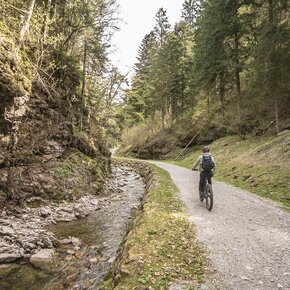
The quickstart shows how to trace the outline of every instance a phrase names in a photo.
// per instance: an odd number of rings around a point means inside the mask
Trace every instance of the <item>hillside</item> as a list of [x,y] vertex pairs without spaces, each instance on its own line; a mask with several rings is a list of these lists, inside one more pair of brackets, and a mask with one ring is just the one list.
[[[1,83],[7,83],[7,90],[1,90],[1,98],[0,105],[2,109],[0,117],[1,121],[0,142],[0,195],[2,207],[5,201],[21,204],[25,201],[32,201],[36,200],[41,203],[46,199],[73,199],[85,193],[95,193],[99,191],[109,170],[110,158],[110,153],[103,144],[102,137],[91,138],[84,132],[79,131],[70,120],[66,109],[70,105],[66,98],[54,91],[48,91],[37,81],[32,82],[27,78],[28,89],[20,82],[16,83],[17,74],[6,75],[12,71],[5,71],[5,60],[1,60],[0,64],[3,74],[1,78]],[[4,53],[14,61],[12,54],[6,52],[3,44],[0,48]],[[19,91],[8,83],[13,82],[19,86]],[[22,70],[21,65],[16,64],[18,70]]]
[[[112,70],[107,58],[106,34],[111,32],[111,16],[114,12],[114,2],[107,2],[103,5],[94,1],[83,3],[76,1],[22,1],[14,0],[1,2],[0,39],[0,193],[1,207],[9,205],[13,209],[15,204],[22,206],[26,203],[36,206],[49,200],[74,199],[85,194],[95,194],[99,192],[110,169],[110,154],[107,143],[108,137],[107,122],[111,122],[114,117],[113,107],[105,104],[105,99],[110,97],[103,93],[103,87],[108,87],[107,76],[111,72],[118,76],[117,69]],[[109,111],[112,117],[106,118]],[[59,25],[60,21],[67,25]],[[115,86],[113,80],[110,85]]]
[[[259,137],[242,140],[237,136],[224,137],[215,141],[210,145],[211,151],[216,160],[217,166],[215,178],[232,184],[256,193],[260,195],[280,202],[289,207],[290,205],[290,135],[288,131],[277,137]],[[191,169],[193,164],[201,152],[199,145],[189,149],[176,160],[171,162]],[[175,157],[180,154],[175,151]]]

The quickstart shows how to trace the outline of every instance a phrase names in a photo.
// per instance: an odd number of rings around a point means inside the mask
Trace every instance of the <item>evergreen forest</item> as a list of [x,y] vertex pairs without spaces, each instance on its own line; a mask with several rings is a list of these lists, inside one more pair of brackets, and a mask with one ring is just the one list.
[[171,27],[165,10],[161,7],[155,15],[155,27],[145,35],[140,46],[130,89],[125,93],[124,117],[129,128],[124,135],[125,151],[138,153],[144,157],[152,155],[156,157],[171,150],[170,145],[182,147],[199,143],[210,142],[222,136],[231,135],[239,135],[243,140],[248,135],[261,136],[268,134],[278,134],[282,131],[289,129],[290,106],[290,30],[289,1],[285,0],[278,1],[252,0],[241,1],[231,0],[222,1],[216,0],[199,1],[193,0],[186,0],[183,4],[181,21]]

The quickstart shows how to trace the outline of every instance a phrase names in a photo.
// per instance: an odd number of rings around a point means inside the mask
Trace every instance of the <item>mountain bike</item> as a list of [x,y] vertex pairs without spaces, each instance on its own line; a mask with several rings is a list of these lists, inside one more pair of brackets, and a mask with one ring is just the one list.
[[[212,184],[210,182],[208,177],[205,177],[205,182],[204,191],[202,196],[200,196],[200,200],[202,203],[205,199],[206,206],[209,211],[211,211],[213,207],[213,191]],[[197,171],[199,170],[195,170],[193,171]]]
[[213,206],[213,192],[212,185],[209,181],[207,176],[205,180],[205,185],[203,195],[203,199],[201,201],[205,200],[206,206],[209,211],[211,211]]

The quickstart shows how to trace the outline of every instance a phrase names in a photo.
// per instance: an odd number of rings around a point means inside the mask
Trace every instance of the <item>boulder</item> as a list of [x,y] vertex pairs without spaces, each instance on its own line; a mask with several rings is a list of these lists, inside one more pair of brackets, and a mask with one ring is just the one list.
[[62,244],[65,245],[66,244],[70,244],[72,242],[71,239],[63,239],[59,241],[61,245]]
[[44,263],[48,263],[52,262],[53,257],[54,253],[54,250],[52,249],[43,249],[38,252],[30,257],[30,262],[33,264]]

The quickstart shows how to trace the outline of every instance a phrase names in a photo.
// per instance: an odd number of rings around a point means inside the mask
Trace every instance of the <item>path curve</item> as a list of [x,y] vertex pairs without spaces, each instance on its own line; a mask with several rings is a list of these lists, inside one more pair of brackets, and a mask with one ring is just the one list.
[[258,289],[262,290],[285,289],[290,290],[290,214],[280,209],[277,204],[224,183],[215,181],[213,185],[214,193],[214,205],[212,211],[208,211],[198,198],[198,189],[199,173],[177,166],[160,162],[151,162],[169,172],[173,180],[179,189],[181,197],[188,211],[191,220],[197,228],[197,239],[204,245],[214,272],[207,277],[207,283],[200,288],[205,289],[233,289],[244,290]]

